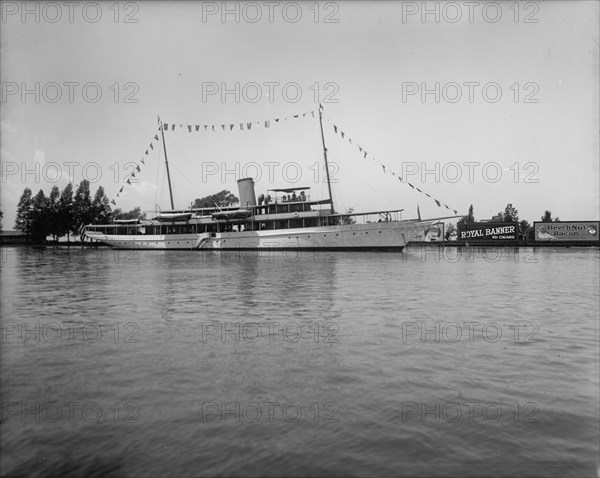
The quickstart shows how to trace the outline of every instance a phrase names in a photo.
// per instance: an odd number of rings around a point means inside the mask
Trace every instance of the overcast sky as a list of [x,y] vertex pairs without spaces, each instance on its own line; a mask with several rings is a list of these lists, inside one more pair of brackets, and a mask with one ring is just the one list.
[[[121,209],[169,207],[162,144],[152,139],[158,132],[157,117],[177,127],[165,134],[176,208],[185,208],[195,199],[227,188],[237,194],[236,179],[248,175],[255,177],[257,195],[273,187],[310,186],[312,200],[327,197],[318,115],[310,115],[323,102],[325,140],[332,165],[334,199],[338,210],[406,209],[405,218],[415,217],[418,204],[423,218],[453,214],[407,184],[411,184],[463,214],[473,203],[477,219],[487,219],[513,202],[521,219],[538,220],[546,208],[564,220],[599,219],[599,2],[449,3],[445,2],[305,2],[301,3],[144,2],[64,4],[3,2],[1,31],[2,129],[1,158],[2,162],[1,205],[4,229],[13,229],[17,202],[25,186],[48,193],[52,186],[91,179],[93,193],[100,184]],[[139,164],[138,183],[124,184],[125,175]]]

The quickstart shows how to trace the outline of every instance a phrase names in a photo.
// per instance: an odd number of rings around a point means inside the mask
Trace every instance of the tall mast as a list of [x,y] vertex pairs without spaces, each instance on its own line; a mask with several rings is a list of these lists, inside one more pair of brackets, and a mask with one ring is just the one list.
[[319,104],[319,120],[322,143],[324,155],[324,161],[326,172],[327,181],[329,196],[330,201],[331,205],[332,214],[335,214],[331,188],[330,177],[328,165],[327,153],[327,149],[325,145],[323,129],[322,124],[322,106],[323,105]]
[[171,209],[174,210],[174,204],[171,184],[170,175],[167,156],[166,145],[164,137],[164,128],[163,124],[160,120],[159,116],[158,119],[160,126],[162,140],[165,159],[166,168],[168,183],[170,197]]

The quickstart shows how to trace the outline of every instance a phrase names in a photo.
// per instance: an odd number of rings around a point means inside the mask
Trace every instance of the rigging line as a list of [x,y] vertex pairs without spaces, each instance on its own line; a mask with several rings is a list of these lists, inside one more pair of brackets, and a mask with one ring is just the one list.
[[[179,145],[176,141],[177,140],[172,140],[170,143],[170,147],[174,147],[179,153],[178,159],[179,158],[183,159],[184,162],[190,166],[193,171],[197,176],[198,177],[202,177],[200,173],[197,171],[192,162],[188,160],[187,154],[185,152]],[[186,177],[187,179],[187,174]]]
[[[372,160],[376,160],[374,154],[368,153],[361,145],[360,147],[366,158],[366,155],[371,156]],[[338,125],[333,123],[329,118],[325,117],[326,120],[333,126],[336,131],[337,135],[337,129],[342,130]],[[420,192],[428,197],[437,203],[439,200],[431,196],[424,191],[420,190]],[[385,166],[381,161],[377,160],[378,164],[384,167],[384,173],[385,171]],[[350,142],[351,145],[358,147],[359,146],[351,141]],[[410,184],[406,181],[402,180],[400,182],[404,184]],[[454,210],[449,207],[444,204],[445,208],[450,210]],[[350,140],[350,136],[346,133],[342,133],[345,134]],[[438,208],[442,206],[438,204]],[[394,175],[400,178],[397,174]]]
[[155,210],[158,203],[159,192],[160,186],[160,177],[159,179],[160,171],[160,166],[162,162],[161,153],[159,147],[158,155],[158,159],[156,169],[156,180],[155,178],[156,184],[154,206]]
[[[336,162],[341,168],[343,167],[345,171],[349,172],[351,176],[352,176],[372,190],[382,198],[392,203],[399,201],[397,199],[393,199],[386,196],[382,194],[380,190],[373,187],[359,175],[354,173],[354,171],[346,164],[337,160]],[[338,159],[334,156],[336,155],[331,155],[334,159]]]

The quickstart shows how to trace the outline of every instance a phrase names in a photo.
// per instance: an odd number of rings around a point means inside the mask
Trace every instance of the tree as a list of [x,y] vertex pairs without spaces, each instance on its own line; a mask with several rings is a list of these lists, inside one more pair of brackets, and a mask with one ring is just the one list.
[[544,214],[541,218],[541,222],[556,222],[561,220],[557,217],[553,219],[551,213],[551,211],[547,210],[546,210]]
[[341,216],[340,224],[355,224],[356,222],[354,218],[350,216],[354,212],[354,208],[350,207],[351,208],[348,208],[345,214],[349,214],[346,216]]
[[194,208],[213,208],[216,206],[222,207],[237,204],[239,203],[239,199],[228,190],[223,190],[218,193],[201,198],[195,200],[192,206]]
[[15,229],[21,231],[28,236],[32,235],[31,234],[31,225],[32,217],[31,219],[32,201],[32,192],[30,188],[25,188],[17,206],[17,212],[15,222]]
[[473,205],[471,204],[468,211],[468,215],[461,218],[459,220],[457,223],[457,229],[461,229],[460,230],[464,229],[464,225],[468,223],[474,223],[475,219],[473,211]]
[[105,195],[103,187],[99,186],[94,198],[92,205],[92,209],[90,217],[92,218],[92,222],[99,224],[109,224],[111,217],[111,209],[109,199]]
[[59,212],[58,208],[59,204],[60,191],[57,186],[53,186],[53,187],[48,198],[48,210],[47,214],[48,226],[48,233],[53,236],[54,241],[57,242],[60,235]]
[[533,229],[527,220],[521,220],[519,223],[519,236],[523,239],[533,239]]
[[466,217],[466,223],[474,223],[475,221],[475,219],[473,209],[473,205],[471,204],[468,211],[468,215]]
[[31,218],[31,237],[34,242],[45,242],[49,232],[50,224],[50,201],[48,197],[46,197],[44,192],[41,188],[32,201]]
[[90,195],[89,181],[84,179],[80,183],[76,191],[73,203],[73,212],[74,220],[72,224],[71,231],[76,234],[78,233],[82,226],[91,223],[93,218],[92,203]]
[[502,213],[502,211],[492,217],[491,222],[519,222],[518,211],[510,202]]
[[140,207],[137,207],[132,210],[128,212],[123,212],[120,208],[115,209],[112,213],[112,219],[123,220],[139,219],[141,220],[146,219],[146,213],[141,213]]
[[67,236],[67,241],[70,242],[70,231],[74,229],[73,198],[73,187],[70,182],[63,190],[58,201],[57,224],[56,232],[59,237],[61,237],[66,234]]
[[518,222],[519,220],[518,214],[518,210],[510,203],[506,206],[504,213],[504,221],[507,222]]

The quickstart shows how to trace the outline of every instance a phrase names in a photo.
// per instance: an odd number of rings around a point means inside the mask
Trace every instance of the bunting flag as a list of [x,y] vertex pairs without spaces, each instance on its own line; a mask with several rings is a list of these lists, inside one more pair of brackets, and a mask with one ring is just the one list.
[[[333,126],[334,133],[340,135],[342,139],[346,139],[350,145],[355,146],[362,154],[364,159],[367,159],[367,156],[371,156],[372,160],[376,162],[376,158],[374,157],[355,141],[346,134],[339,126],[335,124],[328,118],[325,119]],[[442,203],[437,199],[433,197],[429,194],[423,191],[419,188],[408,182],[406,182],[411,189],[416,189],[419,193],[423,194],[432,199],[433,199],[438,207],[442,207]],[[393,176],[397,176],[399,181],[404,182],[401,176],[396,174],[395,172],[388,168],[386,171],[386,165],[379,163],[382,168],[384,173],[390,172]],[[450,211],[453,211],[456,215],[458,211],[451,208],[448,205],[444,204],[443,206]],[[320,105],[320,109],[322,110],[322,105]]]
[[[239,124],[240,131],[246,130],[250,130],[253,124],[259,127],[271,128],[271,122],[279,123],[281,119],[285,121],[292,118],[298,119],[307,117],[310,114],[314,119],[316,110],[312,110],[300,114],[296,114],[282,118],[276,118],[258,121],[242,123],[228,123],[215,125],[207,124],[202,125],[196,124],[197,125],[189,124],[179,124],[180,129],[187,126],[188,132],[198,132],[201,130],[201,126],[204,126],[204,132],[208,132],[210,127],[211,132],[216,132],[219,125],[223,131],[227,131],[227,126],[229,126],[229,131],[233,131],[236,124]],[[169,131],[169,125],[171,125],[171,131],[175,130],[175,123],[162,123],[163,127],[163,131]]]
[[[149,149],[146,149],[144,154],[140,160],[140,163],[136,164],[135,167],[130,174],[125,177],[124,183],[130,185],[132,184],[132,179],[136,179],[136,174],[139,175],[142,170],[140,164],[145,165],[145,156],[149,156],[149,150],[154,151],[154,141],[160,141],[158,134],[155,133],[152,140],[149,145]],[[158,130],[168,129],[169,123],[161,123],[159,119]],[[123,184],[118,191],[115,196],[117,198],[121,197],[125,187]],[[114,198],[110,200],[111,204],[115,205],[117,204]],[[173,129],[176,124],[172,124]]]

